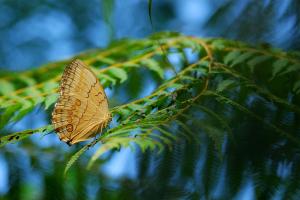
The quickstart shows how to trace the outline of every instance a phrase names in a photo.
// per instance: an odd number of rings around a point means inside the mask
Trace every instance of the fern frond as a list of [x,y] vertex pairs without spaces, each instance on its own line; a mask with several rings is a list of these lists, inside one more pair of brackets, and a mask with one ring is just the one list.
[[[298,116],[300,112],[298,99],[300,98],[300,85],[299,58],[293,54],[270,48],[266,49],[255,47],[245,43],[223,39],[204,39],[171,33],[161,33],[142,40],[124,40],[113,44],[106,49],[95,49],[76,56],[90,65],[104,87],[116,87],[127,84],[130,80],[131,72],[139,74],[140,69],[156,74],[156,88],[148,95],[117,106],[111,109],[113,119],[116,123],[94,141],[86,145],[79,151],[73,155],[66,166],[65,173],[75,163],[82,154],[97,143],[101,143],[100,147],[92,157],[87,168],[92,167],[96,160],[107,151],[122,147],[140,148],[143,153],[147,150],[161,152],[166,146],[171,150],[174,143],[182,139],[192,142],[201,142],[199,138],[199,129],[211,138],[216,149],[220,151],[227,135],[234,140],[233,122],[235,114],[242,112],[246,119],[255,119],[276,133],[298,145],[300,140],[295,133],[291,132],[292,128],[274,123],[274,119],[256,112],[252,110],[253,102],[260,102],[265,108],[274,111],[273,107],[284,107],[291,113]],[[4,127],[9,123],[18,121],[37,106],[41,105],[47,110],[54,104],[58,96],[57,91],[62,71],[69,60],[51,63],[27,72],[6,74],[0,78],[0,128]],[[0,138],[1,146],[28,138],[32,133],[48,132],[52,131],[52,125],[37,129],[21,131]],[[166,65],[164,61],[164,56],[172,57],[177,56],[175,61],[170,59],[170,63]],[[169,73],[172,68],[176,68],[176,75]],[[265,106],[266,102],[273,106]],[[159,38],[160,44],[155,43]]]

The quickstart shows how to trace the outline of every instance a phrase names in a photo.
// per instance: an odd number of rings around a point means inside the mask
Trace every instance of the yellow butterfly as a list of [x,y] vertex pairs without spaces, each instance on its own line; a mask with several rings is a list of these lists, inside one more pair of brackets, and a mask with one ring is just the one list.
[[60,139],[70,145],[87,140],[95,136],[97,133],[102,132],[102,129],[106,127],[111,120],[111,114],[109,111],[107,98],[103,88],[99,82],[96,76],[82,61],[75,59],[65,68],[60,85],[60,96],[56,104],[52,113],[52,123],[54,126],[55,130],[58,134]]

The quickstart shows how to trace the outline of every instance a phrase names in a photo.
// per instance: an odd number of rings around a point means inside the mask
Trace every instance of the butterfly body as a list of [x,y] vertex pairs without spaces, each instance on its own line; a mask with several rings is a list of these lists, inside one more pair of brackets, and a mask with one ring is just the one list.
[[111,119],[111,115],[109,111],[107,98],[103,88],[95,75],[84,63],[77,59],[69,64],[65,69],[62,78],[60,88],[60,96],[56,104],[52,114],[52,123],[61,140],[70,145],[90,139],[103,130],[107,126]]

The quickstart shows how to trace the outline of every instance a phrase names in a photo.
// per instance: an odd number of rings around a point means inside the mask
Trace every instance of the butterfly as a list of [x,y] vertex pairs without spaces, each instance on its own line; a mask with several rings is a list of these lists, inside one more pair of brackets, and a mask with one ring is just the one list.
[[56,132],[58,133],[60,139],[70,145],[93,138],[106,127],[111,120],[111,114],[109,110],[107,97],[103,88],[95,75],[88,66],[78,59],[74,59],[64,70],[60,85],[60,95],[52,113],[52,123]]

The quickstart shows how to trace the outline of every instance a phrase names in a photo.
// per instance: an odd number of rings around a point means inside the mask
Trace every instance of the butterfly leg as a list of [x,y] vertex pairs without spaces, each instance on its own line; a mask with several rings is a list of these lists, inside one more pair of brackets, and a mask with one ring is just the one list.
[[71,140],[69,140],[65,143],[69,146],[73,146],[71,144]]

